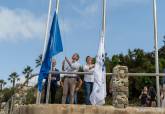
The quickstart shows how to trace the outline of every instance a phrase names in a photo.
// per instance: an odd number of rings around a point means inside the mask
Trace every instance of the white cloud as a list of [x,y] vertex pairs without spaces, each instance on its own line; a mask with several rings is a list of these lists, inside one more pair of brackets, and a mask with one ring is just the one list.
[[59,25],[60,23],[59,27],[60,25],[61,32],[66,33],[67,33],[71,32],[72,28],[72,23],[67,20],[60,20],[59,23],[60,21]]
[[87,1],[89,0],[81,0],[75,3],[71,4],[71,8],[72,12],[70,15],[74,15],[74,18],[71,19],[71,18],[67,20],[65,17],[66,21],[66,26],[67,30],[71,32],[73,31],[74,32],[78,30],[76,29],[80,29],[79,28],[88,30],[93,28],[93,24],[97,23],[97,19],[99,19],[98,17],[96,20],[96,16],[102,11],[98,11],[100,10],[99,6],[100,4],[99,0],[93,1],[94,0]]
[[[81,19],[81,23],[80,23],[76,26],[86,27],[84,28],[89,28],[89,29],[91,28],[91,24],[93,23],[100,23],[102,18],[98,17],[101,15],[102,11],[102,1],[98,0],[79,0],[79,2],[73,3],[72,3],[71,7],[74,13],[76,13],[80,16],[74,18],[74,20],[80,20],[76,22],[80,22]],[[149,0],[107,0],[107,15],[109,15],[109,13],[110,9],[114,10],[119,9],[130,8],[131,6],[135,7],[140,5],[145,5],[149,3],[151,1]],[[96,21],[93,21],[94,20]],[[99,22],[98,21],[99,19]]]
[[[102,1],[98,0],[79,0],[79,5],[75,4],[77,5],[73,4],[72,7],[72,9],[83,16],[88,16],[95,15],[98,11],[99,10],[101,9],[98,9],[102,7]],[[111,8],[110,7],[113,9],[119,8],[123,7],[122,8],[131,6],[142,5],[142,4],[145,5],[149,3],[150,2],[152,1],[150,0],[107,0],[107,8]],[[79,7],[79,6],[83,6],[84,7]]]
[[[21,39],[27,39],[40,38],[44,38],[45,23],[46,17],[45,15],[39,16],[40,17],[37,16],[32,12],[26,10],[18,9],[9,9],[5,7],[0,7],[0,41],[4,40],[9,41],[11,41]],[[78,7],[79,5],[72,4],[72,9],[76,12],[82,17],[83,17],[82,20],[86,20],[83,18],[90,18],[92,21],[94,17],[99,11],[100,5],[101,2],[98,0],[88,2],[88,0],[80,0],[79,3],[80,4],[84,6],[82,7]],[[129,5],[145,4],[149,2],[149,0],[113,0],[109,1],[109,0],[107,2],[107,7],[112,7],[112,9],[115,9],[121,7],[125,7]],[[61,25],[61,30],[66,32],[70,32],[71,28],[73,28],[72,23],[68,21],[64,21],[60,23]],[[83,25],[85,24],[83,23],[82,23]]]
[[38,17],[36,16],[31,12],[26,10],[20,9],[9,9],[4,7],[0,7],[0,41],[4,40],[9,41],[14,41],[20,39],[27,39],[38,38],[42,38],[44,34],[45,18],[46,17],[42,16]]
[[151,0],[112,0],[107,2],[111,5],[109,6],[112,6],[113,8],[126,7],[127,7],[131,5],[132,6],[144,4],[146,4]]
[[82,10],[82,12],[84,16],[87,15],[93,15],[94,14],[95,15],[97,13],[98,9],[99,5],[98,7],[98,2],[94,2],[93,4],[89,5],[86,7],[85,8],[83,12]]
[[72,9],[81,16],[87,17],[88,16],[92,16],[96,14],[98,10],[99,5],[98,1],[95,1],[91,3],[86,4],[87,1],[83,0],[80,0],[80,4],[84,3],[83,4],[83,9],[81,6],[81,8],[75,5],[76,4],[72,5]]

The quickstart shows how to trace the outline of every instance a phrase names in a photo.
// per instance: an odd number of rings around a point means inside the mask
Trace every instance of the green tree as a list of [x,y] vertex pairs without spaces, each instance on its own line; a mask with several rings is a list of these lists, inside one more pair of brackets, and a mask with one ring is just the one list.
[[36,88],[32,87],[32,88],[28,90],[26,96],[25,95],[26,99],[24,103],[27,104],[34,104],[36,100],[35,94],[36,90]]
[[119,64],[120,64],[120,59],[118,55],[114,55],[112,58],[112,65],[113,67]]
[[41,53],[35,61],[36,65],[35,67],[37,68],[37,67],[41,66],[42,62],[42,55]]
[[15,86],[16,82],[20,80],[19,75],[15,72],[14,72],[10,74],[8,80],[11,81],[13,89],[14,87],[15,89]]
[[0,80],[0,89],[2,92],[4,85],[5,87],[6,83],[4,80]]
[[33,70],[30,66],[26,66],[26,67],[23,71],[22,73],[25,75],[25,79],[27,80],[27,87],[29,83],[29,81],[28,80],[30,76],[30,74],[31,74]]
[[1,98],[3,99],[0,99],[1,102],[6,102],[10,99],[13,94],[14,89],[12,88],[4,88],[2,92],[3,97]]
[[159,58],[164,58],[165,56],[165,44],[163,47],[159,49]]

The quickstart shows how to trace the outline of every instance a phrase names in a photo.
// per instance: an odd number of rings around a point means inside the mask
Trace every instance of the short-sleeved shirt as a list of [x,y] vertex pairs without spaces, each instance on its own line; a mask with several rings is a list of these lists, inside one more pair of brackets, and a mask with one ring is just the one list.
[[[64,70],[67,72],[78,72],[80,68],[81,65],[80,64],[78,61],[72,62],[71,61],[71,65],[70,67],[66,61],[65,60]],[[79,75],[75,74],[67,74],[66,77],[68,76],[71,77],[77,77]]]
[[[87,82],[94,82],[94,74],[90,74],[89,76],[89,74],[85,74],[84,77],[84,81]],[[90,69],[88,68],[92,65],[85,64],[87,65],[84,65],[83,70],[86,72],[93,72],[94,70],[94,68]]]

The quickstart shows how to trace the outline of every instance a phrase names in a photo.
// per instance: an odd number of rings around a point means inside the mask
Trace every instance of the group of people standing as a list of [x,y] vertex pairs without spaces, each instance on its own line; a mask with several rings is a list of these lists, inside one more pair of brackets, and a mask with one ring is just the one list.
[[[149,87],[149,88],[146,86],[144,86],[143,91],[142,89],[141,93],[139,97],[141,104],[141,106],[146,107],[156,107],[157,106],[156,97],[157,99],[157,94],[155,88],[152,86]],[[165,105],[165,85],[161,86],[159,87],[161,87],[160,90],[160,99],[161,107],[163,107],[164,109]]]
[[[68,72],[67,74],[63,74],[65,75],[61,77],[59,73],[55,73],[51,74],[50,85],[50,91],[51,103],[55,103],[55,97],[58,86],[58,81],[60,81],[60,84],[63,89],[62,96],[62,104],[77,104],[78,102],[77,94],[83,83],[84,85],[84,93],[85,99],[84,101],[86,105],[90,105],[90,95],[92,91],[93,87],[94,79],[93,71],[95,66],[93,58],[91,56],[87,56],[86,59],[86,64],[82,67],[84,72],[91,72],[92,74],[84,74],[84,79],[82,80],[78,74],[75,73],[79,71],[81,66],[79,62],[79,58],[80,58],[78,53],[76,53],[70,58],[72,59],[68,59],[66,56],[62,64],[62,71]],[[145,86],[144,87],[139,97],[139,98],[141,102],[141,106],[150,107],[156,107],[156,90],[152,86],[148,88],[149,87]],[[48,80],[49,77],[47,77],[44,85],[45,90],[44,95],[44,102],[46,102],[46,96],[47,92]],[[56,68],[56,60],[54,59],[52,59],[52,69],[50,70],[58,72],[60,71]],[[163,103],[165,108],[165,98],[164,99],[165,93],[161,94],[162,101],[162,105]],[[74,72],[75,74],[73,74]]]
[[[55,101],[55,95],[57,90],[58,84],[57,82],[60,81],[60,85],[62,86],[63,90],[62,100],[62,104],[77,104],[77,94],[83,83],[84,85],[84,89],[85,101],[84,101],[86,105],[90,105],[90,95],[92,91],[93,88],[94,76],[93,74],[84,74],[84,78],[83,82],[82,80],[78,74],[70,74],[70,72],[74,73],[79,71],[81,66],[79,62],[79,58],[80,58],[78,53],[73,54],[73,55],[71,59],[69,59],[66,57],[62,64],[62,71],[68,72],[68,74],[64,74],[64,76],[62,77],[59,76],[61,75],[56,73],[51,75],[50,92],[51,99],[51,103],[54,103]],[[94,64],[93,58],[89,56],[87,56],[86,59],[86,63],[83,67],[84,72],[93,72],[94,70],[95,65]],[[58,71],[60,70],[56,69],[56,60],[54,59],[52,59],[52,71]],[[48,77],[45,82],[45,87],[44,102],[46,102],[46,98],[48,82]]]
[[149,87],[149,90],[147,86],[144,86],[144,87],[139,97],[139,98],[141,101],[141,106],[148,107],[156,107],[156,89],[155,91],[154,87],[150,86],[152,87]]

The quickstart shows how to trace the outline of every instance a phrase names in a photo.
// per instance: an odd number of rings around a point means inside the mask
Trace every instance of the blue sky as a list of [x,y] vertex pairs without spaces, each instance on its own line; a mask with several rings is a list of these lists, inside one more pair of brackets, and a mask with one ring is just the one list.
[[[28,65],[32,66],[34,68],[35,64],[35,60],[42,51],[43,50],[45,29],[46,22],[48,9],[48,0],[0,0],[0,50],[1,54],[0,65],[0,79],[4,79],[7,80],[8,75],[12,72],[16,71],[20,75],[25,66]],[[106,30],[106,51],[109,56],[120,53],[127,53],[128,49],[141,48],[147,51],[152,51],[154,46],[153,22],[152,9],[152,0],[107,0],[107,7]],[[88,55],[95,56],[97,52],[99,37],[101,28],[102,10],[101,0],[60,0],[59,19],[62,37],[64,48],[64,52],[60,54],[56,57],[58,63],[57,67],[61,70],[60,65],[65,55],[66,56],[70,57],[74,52],[78,52],[80,55],[80,63],[84,64],[85,58]],[[160,48],[163,44],[162,40],[165,33],[165,17],[164,13],[165,9],[165,0],[157,0],[158,22],[159,44]],[[52,14],[55,9],[55,0],[53,0],[53,5]]]

